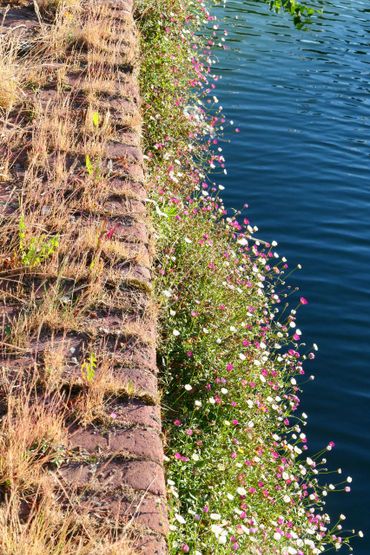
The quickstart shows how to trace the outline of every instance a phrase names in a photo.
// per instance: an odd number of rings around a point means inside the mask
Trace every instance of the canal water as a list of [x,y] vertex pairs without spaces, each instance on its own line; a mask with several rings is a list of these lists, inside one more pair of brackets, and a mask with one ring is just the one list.
[[370,555],[370,143],[370,0],[327,0],[322,3],[324,10],[305,31],[296,29],[288,16],[271,14],[264,0],[233,1],[216,9],[218,18],[229,33],[226,41],[227,51],[219,52],[216,73],[223,75],[216,92],[226,116],[235,122],[226,133],[224,148],[228,172],[222,181],[226,188],[224,198],[228,207],[241,207],[247,201],[249,218],[260,228],[259,235],[262,239],[279,241],[279,254],[287,257],[291,267],[301,263],[304,268],[291,278],[292,282],[310,302],[300,310],[299,323],[307,343],[316,342],[319,346],[318,357],[305,368],[316,375],[316,381],[306,384],[302,407],[309,415],[308,435],[310,447],[317,450],[334,440],[336,447],[328,456],[331,468],[343,467],[343,474],[353,476],[351,494],[336,494],[327,499],[332,515],[343,513],[347,515],[346,525],[368,532],[363,540],[354,542],[354,554]]

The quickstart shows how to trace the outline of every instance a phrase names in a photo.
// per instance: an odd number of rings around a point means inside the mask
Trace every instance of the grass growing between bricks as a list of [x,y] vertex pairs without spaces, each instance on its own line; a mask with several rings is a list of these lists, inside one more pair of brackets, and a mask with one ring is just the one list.
[[[278,255],[275,243],[268,244],[255,238],[256,229],[236,212],[227,212],[220,197],[221,186],[215,182],[215,172],[224,172],[225,164],[218,137],[226,123],[214,92],[218,78],[212,72],[215,45],[222,46],[225,36],[201,1],[141,0],[138,4],[138,20],[142,35],[141,85],[144,103],[144,139],[152,189],[149,201],[157,242],[156,292],[160,310],[160,338],[158,358],[162,374],[164,423],[166,435],[167,477],[170,512],[170,553],[269,555],[305,555],[350,548],[349,542],[356,532],[343,529],[344,515],[328,515],[325,510],[326,497],[333,492],[350,490],[351,477],[343,477],[341,469],[330,472],[326,457],[333,447],[332,441],[317,454],[310,453],[304,430],[307,416],[299,410],[299,394],[305,380],[305,365],[315,357],[317,346],[308,349],[297,326],[297,313],[307,303],[286,281],[289,270],[286,260]],[[275,8],[285,6],[297,18],[297,3],[275,3]]]
[[164,545],[165,517],[156,513],[157,504],[163,503],[160,427],[155,411],[157,400],[154,311],[150,284],[151,245],[146,219],[140,134],[141,121],[136,73],[138,43],[130,1],[115,5],[93,0],[47,0],[35,2],[25,1],[1,3],[0,50],[0,314],[2,322],[0,340],[0,549],[1,555],[130,555]]

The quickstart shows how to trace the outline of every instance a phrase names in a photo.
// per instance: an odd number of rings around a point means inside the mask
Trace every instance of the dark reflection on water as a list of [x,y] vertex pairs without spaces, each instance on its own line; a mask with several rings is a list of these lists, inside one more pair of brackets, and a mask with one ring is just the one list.
[[370,9],[368,1],[352,0],[324,1],[325,12],[305,31],[296,31],[288,17],[271,15],[263,2],[247,0],[242,2],[232,1],[217,10],[229,32],[227,52],[220,52],[217,70],[223,77],[218,88],[218,96],[227,116],[242,130],[240,134],[227,133],[232,144],[225,143],[224,151],[228,165],[228,174],[224,180],[227,187],[224,197],[228,206],[242,206],[246,201],[250,204],[249,216],[260,228],[262,237],[279,241],[281,254],[286,255],[292,266],[301,263],[304,269],[292,278],[311,303],[302,309],[299,321],[307,342],[317,342],[320,347],[319,356],[307,371],[316,373],[317,381],[305,387],[304,408],[310,415],[308,431],[312,449],[320,448],[332,439],[338,446],[330,458],[334,468],[341,467],[354,478],[352,494],[335,496],[329,502],[330,511],[347,513],[349,526],[368,530],[369,537],[355,544],[355,555],[370,555],[370,229],[370,78]]

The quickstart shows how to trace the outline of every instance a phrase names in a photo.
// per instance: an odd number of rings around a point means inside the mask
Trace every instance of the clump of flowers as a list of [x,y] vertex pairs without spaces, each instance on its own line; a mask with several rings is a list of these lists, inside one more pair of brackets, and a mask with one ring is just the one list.
[[[171,522],[170,553],[227,554],[233,553],[297,555],[318,554],[347,545],[354,533],[343,531],[343,514],[333,523],[324,509],[326,497],[331,491],[349,491],[351,478],[342,479],[341,471],[335,472],[330,483],[325,453],[334,447],[333,442],[316,455],[309,453],[305,428],[307,416],[299,411],[301,383],[306,380],[304,362],[315,357],[317,346],[307,349],[297,325],[297,311],[309,302],[303,296],[289,307],[288,300],[293,290],[286,284],[287,262],[276,250],[277,243],[268,244],[256,238],[256,228],[238,212],[228,213],[220,197],[222,187],[213,181],[214,170],[226,171],[218,136],[226,122],[214,92],[218,76],[212,75],[212,48],[223,45],[224,35],[202,1],[162,0],[142,7],[143,62],[141,75],[144,100],[146,155],[153,186],[148,204],[152,207],[157,249],[156,288],[160,309],[161,340],[158,347],[164,394],[163,408],[167,440],[167,475]],[[199,32],[202,25],[209,29],[205,39]]]

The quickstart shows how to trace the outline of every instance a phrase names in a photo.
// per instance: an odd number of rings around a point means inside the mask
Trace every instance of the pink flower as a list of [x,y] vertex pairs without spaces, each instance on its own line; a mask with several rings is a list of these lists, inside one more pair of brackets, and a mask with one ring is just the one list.
[[182,424],[181,420],[177,419],[176,418],[173,422],[174,425],[178,427],[182,425]]
[[189,553],[190,549],[188,545],[187,544],[183,544],[181,550],[182,548],[182,552],[187,553]]
[[234,366],[230,363],[228,363],[226,367],[226,369],[229,373],[230,372],[234,369]]
[[300,297],[300,302],[302,305],[306,305],[308,304],[308,300],[304,297]]
[[117,228],[117,225],[114,225],[113,227],[109,229],[106,233],[106,238],[108,239],[112,239],[113,236]]

